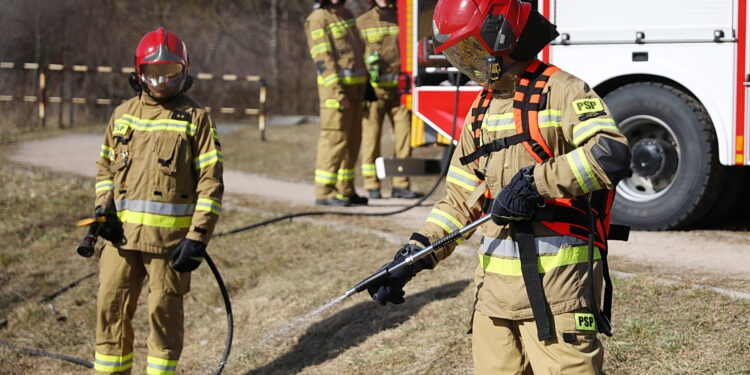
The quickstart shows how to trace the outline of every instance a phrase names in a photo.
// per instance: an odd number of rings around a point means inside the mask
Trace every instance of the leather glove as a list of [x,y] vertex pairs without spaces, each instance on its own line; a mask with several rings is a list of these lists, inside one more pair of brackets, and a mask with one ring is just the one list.
[[[405,303],[403,287],[410,279],[420,271],[424,269],[433,269],[437,263],[435,256],[431,254],[422,258],[413,264],[402,268],[392,273],[387,277],[381,279],[379,283],[369,286],[368,291],[371,297],[377,302],[384,306],[388,302],[395,304]],[[430,245],[429,239],[420,233],[413,233],[409,239],[417,242],[422,245],[406,244],[399,249],[394,256],[394,260],[386,264],[378,270],[378,272],[386,268],[390,268],[402,262],[409,256],[417,252]]]
[[107,218],[104,223],[99,223],[100,227],[98,235],[116,245],[121,244],[123,240],[123,233],[122,224],[117,216],[115,212],[106,210],[100,206],[96,206],[94,217],[99,218],[103,216]]
[[531,218],[537,205],[543,203],[543,198],[538,192],[534,183],[533,171],[534,165],[521,168],[505,187],[503,187],[499,194],[493,201],[491,209],[491,218],[493,222],[499,225],[505,225],[512,221],[527,220]]
[[201,263],[206,253],[206,245],[199,241],[185,238],[176,247],[171,256],[171,265],[173,269],[179,272],[189,272],[195,270]]

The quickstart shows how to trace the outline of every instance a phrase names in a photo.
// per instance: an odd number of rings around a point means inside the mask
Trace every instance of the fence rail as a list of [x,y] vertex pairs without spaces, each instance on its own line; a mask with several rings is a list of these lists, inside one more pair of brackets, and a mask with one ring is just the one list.
[[[64,72],[79,73],[102,73],[129,74],[135,71],[133,67],[126,67],[118,68],[110,66],[67,65],[59,64],[53,64],[41,65],[37,63],[28,63],[0,62],[0,74],[5,70],[14,70],[36,71],[35,95],[21,94],[14,95],[7,93],[0,93],[0,102],[10,102],[17,101],[38,104],[38,121],[40,127],[44,127],[48,116],[47,105],[50,103],[69,104],[70,125],[74,123],[74,113],[73,104],[88,105],[110,105],[118,104],[118,101],[110,91],[109,97],[83,97],[72,94],[65,97],[63,86],[65,79]],[[258,87],[258,107],[232,107],[216,105],[210,105],[204,106],[208,112],[215,111],[226,114],[257,116],[261,142],[265,141],[267,85],[262,76],[254,75],[220,74],[201,72],[194,75],[196,80],[202,81],[245,82],[256,83]],[[52,72],[59,72],[60,94],[55,96],[48,94],[49,80]],[[58,122],[58,126],[62,127],[62,117],[63,109],[60,107]],[[128,99],[119,99],[120,103]],[[69,91],[74,92],[73,87]]]

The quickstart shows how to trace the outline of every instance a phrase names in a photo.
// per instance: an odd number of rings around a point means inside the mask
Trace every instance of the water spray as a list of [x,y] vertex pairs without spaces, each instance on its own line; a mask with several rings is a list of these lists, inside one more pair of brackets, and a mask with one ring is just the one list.
[[407,257],[401,262],[389,268],[384,268],[361,281],[343,295],[343,299],[358,293],[364,290],[388,276],[393,272],[413,264],[419,260],[439,249],[444,247],[462,238],[490,219],[491,215],[487,215],[470,223],[462,228],[451,233],[439,239],[429,246]]
[[338,297],[333,299],[317,309],[303,316],[296,319],[287,325],[277,330],[266,336],[258,342],[258,346],[264,346],[276,337],[289,332],[307,320],[329,309],[347,298],[364,290],[376,283],[387,277],[393,272],[413,264],[431,253],[452,243],[462,238],[468,233],[470,233],[492,217],[488,215],[470,223],[464,227],[441,238],[425,248],[409,256],[399,263],[389,268],[383,268],[370,276],[362,280],[344,294]]

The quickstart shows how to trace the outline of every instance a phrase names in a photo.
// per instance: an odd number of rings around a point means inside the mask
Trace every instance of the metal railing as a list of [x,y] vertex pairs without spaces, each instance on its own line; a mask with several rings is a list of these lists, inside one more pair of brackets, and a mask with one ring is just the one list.
[[[65,74],[84,74],[89,73],[118,74],[129,74],[134,72],[134,68],[130,67],[115,68],[110,66],[96,66],[51,64],[0,62],[0,75],[3,71],[14,70],[36,72],[34,93],[22,93],[18,94],[0,93],[0,102],[10,102],[17,101],[37,104],[38,125],[44,128],[49,117],[48,104],[53,103],[60,104],[57,122],[59,127],[63,127],[63,104],[68,104],[69,125],[74,123],[75,105],[105,105],[112,106],[128,99],[119,99],[115,96],[112,84],[109,85],[108,94],[104,97],[85,97],[76,95],[76,80],[66,80]],[[200,72],[193,77],[198,81],[247,82],[257,84],[258,90],[258,98],[257,107],[231,107],[218,105],[214,103],[204,106],[208,112],[215,111],[225,114],[257,116],[260,139],[265,142],[267,85],[263,77],[255,75],[219,74]],[[56,79],[57,89],[56,95],[49,92],[51,78]],[[68,89],[66,95],[65,85],[66,81]]]

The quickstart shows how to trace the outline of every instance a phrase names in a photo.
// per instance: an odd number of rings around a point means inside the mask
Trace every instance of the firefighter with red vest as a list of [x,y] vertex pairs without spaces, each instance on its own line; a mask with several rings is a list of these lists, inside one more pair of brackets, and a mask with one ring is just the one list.
[[[488,213],[492,220],[483,226],[478,265],[474,274],[476,288],[472,327],[473,358],[476,374],[560,374],[602,374],[603,349],[597,332],[612,334],[608,319],[611,291],[606,268],[606,241],[623,235],[622,228],[609,224],[609,213],[615,185],[629,173],[630,153],[628,144],[601,98],[581,79],[536,59],[536,55],[558,35],[554,26],[527,3],[516,0],[439,0],[434,11],[434,35],[437,52],[442,52],[453,66],[484,87],[470,111],[446,177],[447,196],[435,204],[425,223],[396,254],[388,269],[422,248]],[[430,269],[453,252],[454,245],[437,250],[408,267],[400,268],[367,290],[380,304],[405,302],[403,287],[419,270]]]
[[306,18],[305,27],[309,51],[316,67],[320,109],[320,133],[317,149],[315,176],[316,205],[345,206],[367,204],[367,198],[358,196],[354,188],[355,164],[359,153],[362,134],[362,107],[367,79],[363,57],[364,47],[351,12],[344,6],[345,0],[314,0],[315,10]]
[[176,34],[160,28],[144,35],[137,46],[135,53],[135,72],[130,78],[130,83],[139,93],[115,109],[108,124],[99,160],[96,181],[96,215],[108,218],[100,232],[108,242],[100,255],[97,306],[96,346],[94,369],[97,374],[130,374],[133,363],[134,334],[132,320],[144,279],[148,280],[148,313],[150,328],[148,339],[147,374],[174,374],[183,348],[184,327],[183,296],[189,291],[191,271],[200,265],[222,208],[221,203],[223,193],[221,149],[216,129],[205,108],[184,93],[190,86],[188,53],[185,44]]
[[[371,200],[382,198],[380,181],[376,175],[375,159],[381,155],[380,147],[383,121],[388,117],[393,129],[395,158],[408,158],[411,154],[410,138],[411,124],[411,111],[401,104],[398,81],[400,71],[399,32],[395,0],[370,0],[371,9],[358,17],[356,21],[365,43],[365,62],[369,76],[369,83],[375,95],[367,106],[367,114],[363,123],[361,168],[365,187]],[[408,177],[398,176],[393,177],[391,198],[417,198],[422,195],[411,190]]]

